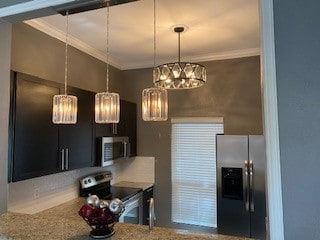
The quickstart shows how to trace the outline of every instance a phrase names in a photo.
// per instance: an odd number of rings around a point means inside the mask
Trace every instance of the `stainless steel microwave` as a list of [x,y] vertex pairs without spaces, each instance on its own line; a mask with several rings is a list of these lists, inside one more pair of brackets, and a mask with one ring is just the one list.
[[129,137],[125,136],[120,136],[122,137],[102,137],[101,142],[102,146],[101,147],[101,166],[108,166],[113,164],[113,160],[121,158],[125,158],[130,157],[130,148]]

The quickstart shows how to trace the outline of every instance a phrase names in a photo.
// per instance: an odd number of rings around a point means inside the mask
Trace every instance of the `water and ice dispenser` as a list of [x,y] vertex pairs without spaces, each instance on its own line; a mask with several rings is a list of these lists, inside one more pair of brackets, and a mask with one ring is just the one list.
[[223,167],[221,168],[222,174],[221,173],[222,179],[222,198],[225,198],[237,200],[243,200],[243,173],[242,168],[227,168]]

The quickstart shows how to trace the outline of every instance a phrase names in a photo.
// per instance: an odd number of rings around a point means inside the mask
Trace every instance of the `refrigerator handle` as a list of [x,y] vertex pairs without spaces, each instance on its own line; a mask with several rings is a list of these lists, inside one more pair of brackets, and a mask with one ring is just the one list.
[[254,198],[253,189],[254,185],[252,184],[254,184],[253,179],[254,172],[253,167],[253,162],[251,159],[249,162],[249,177],[250,193],[250,211],[253,212],[254,212]]
[[250,209],[249,200],[250,196],[249,189],[249,180],[248,182],[249,175],[248,177],[249,173],[248,170],[249,172],[248,160],[245,160],[245,209],[248,213]]

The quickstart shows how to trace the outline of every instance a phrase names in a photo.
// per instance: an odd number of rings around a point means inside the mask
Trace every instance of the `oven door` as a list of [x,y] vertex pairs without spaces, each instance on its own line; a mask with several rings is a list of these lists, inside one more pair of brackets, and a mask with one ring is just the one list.
[[143,213],[142,204],[142,193],[139,193],[134,196],[126,201],[125,202],[124,204],[125,208],[124,212],[121,215],[119,219],[119,222],[131,223],[136,224],[143,224],[143,220],[142,217]]

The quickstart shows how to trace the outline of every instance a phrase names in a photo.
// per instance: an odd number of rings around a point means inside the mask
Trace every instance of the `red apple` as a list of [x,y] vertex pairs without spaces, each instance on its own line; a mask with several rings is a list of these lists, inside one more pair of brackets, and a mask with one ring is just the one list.
[[113,214],[107,209],[97,209],[97,213],[96,215],[99,219],[100,222],[104,224],[110,224],[114,222],[115,220],[115,218]]
[[83,205],[79,211],[79,215],[84,218],[88,219],[95,216],[96,214],[96,209],[91,206],[87,204],[86,204],[84,205]]

